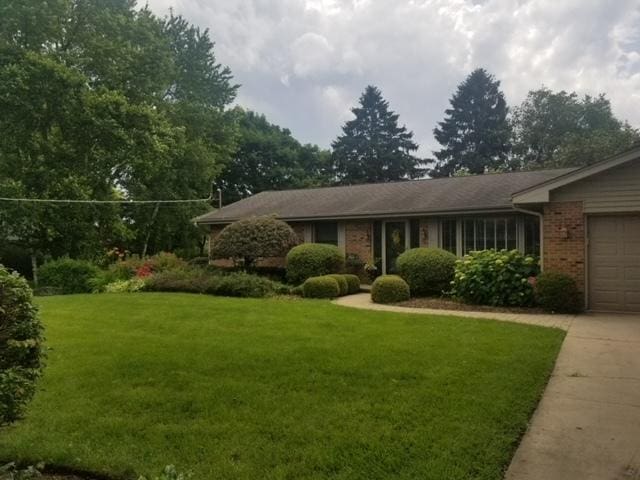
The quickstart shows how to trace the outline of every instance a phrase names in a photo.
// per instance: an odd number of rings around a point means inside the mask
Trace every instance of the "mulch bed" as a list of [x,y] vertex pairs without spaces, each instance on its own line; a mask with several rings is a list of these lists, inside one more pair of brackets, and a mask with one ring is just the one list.
[[507,307],[498,307],[479,305],[466,304],[450,299],[435,297],[424,297],[420,298],[415,298],[394,304],[394,305],[406,307],[464,311],[469,311],[497,313],[532,314],[545,314],[548,313],[539,308]]

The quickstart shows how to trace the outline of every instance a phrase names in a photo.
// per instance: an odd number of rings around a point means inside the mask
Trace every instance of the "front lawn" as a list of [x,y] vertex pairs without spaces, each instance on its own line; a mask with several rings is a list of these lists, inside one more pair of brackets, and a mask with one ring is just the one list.
[[564,335],[560,330],[515,324],[439,316],[396,314],[349,309],[321,301],[232,299],[184,294],[147,293],[63,296],[39,299],[50,350],[46,372],[26,420],[0,431],[0,460],[41,461],[128,478],[140,473],[154,473],[170,462],[195,473],[194,480],[225,479],[500,479],[547,381]]

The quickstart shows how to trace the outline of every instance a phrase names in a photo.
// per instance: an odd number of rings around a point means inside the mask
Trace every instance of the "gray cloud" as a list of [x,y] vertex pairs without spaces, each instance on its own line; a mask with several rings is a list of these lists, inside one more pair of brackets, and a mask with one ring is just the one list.
[[432,132],[457,84],[475,67],[484,66],[500,80],[510,106],[518,105],[529,90],[544,85],[554,89],[576,90],[580,93],[607,93],[618,116],[640,127],[640,0],[216,0],[149,0],[150,7],[159,14],[165,14],[170,7],[198,25],[210,28],[219,61],[230,66],[241,87],[237,103],[264,113],[274,122],[291,129],[299,140],[327,146],[339,134],[342,123],[350,117],[349,109],[367,84],[377,85],[422,146],[421,153],[426,155],[436,147]]

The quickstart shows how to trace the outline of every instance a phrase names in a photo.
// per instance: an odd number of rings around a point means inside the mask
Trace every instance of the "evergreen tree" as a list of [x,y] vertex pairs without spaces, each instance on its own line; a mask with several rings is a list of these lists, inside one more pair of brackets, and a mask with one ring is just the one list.
[[507,119],[508,109],[503,93],[499,89],[500,83],[484,69],[476,69],[460,84],[450,101],[451,107],[445,111],[446,117],[434,130],[435,139],[442,145],[442,149],[434,153],[436,158],[436,166],[429,172],[432,177],[441,177],[452,176],[460,172],[467,172],[473,174],[481,174],[491,170],[497,170],[505,167],[510,149],[510,127]]
[[332,158],[335,176],[339,184],[356,184],[394,181],[421,176],[423,160],[412,155],[419,147],[412,139],[414,134],[403,126],[398,126],[398,115],[389,109],[389,103],[383,99],[380,90],[373,86],[367,86],[359,100],[360,106],[352,109],[355,119],[346,122],[343,128],[343,133],[332,144],[333,151]]

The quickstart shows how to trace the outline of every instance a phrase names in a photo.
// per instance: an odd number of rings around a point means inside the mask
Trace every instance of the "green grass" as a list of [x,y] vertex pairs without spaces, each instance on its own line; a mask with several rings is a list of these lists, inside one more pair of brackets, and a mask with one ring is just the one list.
[[0,432],[0,456],[3,460],[40,461],[124,477],[156,472],[169,462],[195,473],[195,479],[499,479],[508,464],[548,379],[564,334],[560,330],[491,321],[435,316],[395,314],[342,308],[323,301],[231,299],[192,295],[147,293],[52,297],[39,299],[50,351],[46,371],[26,419]]

